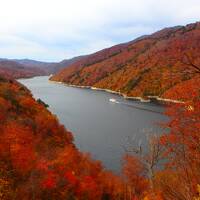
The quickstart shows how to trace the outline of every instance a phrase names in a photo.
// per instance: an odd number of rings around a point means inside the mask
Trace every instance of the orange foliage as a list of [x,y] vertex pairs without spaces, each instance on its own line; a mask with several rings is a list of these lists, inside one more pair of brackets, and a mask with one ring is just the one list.
[[144,173],[145,169],[143,165],[137,158],[130,155],[126,155],[124,158],[125,162],[123,168],[123,173],[127,181],[127,185],[128,184],[130,188],[131,186],[132,194],[137,197],[142,197],[145,190],[146,191],[147,191],[149,186],[148,181],[144,176]]
[[[88,154],[84,154],[78,151],[73,143],[73,138],[71,133],[66,130],[63,126],[59,124],[57,118],[48,111],[43,104],[36,102],[32,97],[28,90],[13,80],[0,79],[0,130],[0,166],[2,170],[5,168],[3,175],[5,180],[9,180],[13,185],[13,187],[9,186],[9,193],[13,195],[18,199],[28,200],[33,198],[38,199],[56,199],[63,200],[68,198],[77,199],[94,199],[99,200],[106,196],[110,199],[116,199],[117,196],[122,196],[123,192],[123,182],[117,177],[103,169],[100,161],[93,161]],[[0,185],[0,195],[8,196],[6,190],[2,190]],[[0,183],[1,185],[1,171],[0,173]]]
[[[200,138],[200,80],[198,74],[186,72],[187,67],[181,62],[184,53],[191,51],[195,62],[200,64],[199,55],[199,22],[183,27],[169,28],[129,43],[116,46],[79,59],[66,69],[65,69],[51,79],[77,85],[86,85],[110,89],[134,96],[140,96],[157,95],[165,98],[178,99],[184,101],[184,103],[170,106],[167,111],[170,120],[167,124],[168,133],[161,136],[160,141],[165,150],[164,157],[165,165],[152,176],[152,181],[145,176],[145,168],[142,162],[134,156],[126,155],[123,170],[123,177],[116,176],[108,171],[104,170],[100,162],[92,160],[90,155],[79,152],[73,143],[73,135],[59,124],[57,118],[48,111],[43,104],[36,102],[32,97],[28,90],[14,80],[9,80],[0,77],[0,198],[29,200],[30,199],[45,199],[60,200],[64,199],[93,200],[143,200],[192,200],[196,195],[196,187],[200,182],[200,152],[199,148]],[[13,72],[5,71],[4,67],[0,67],[0,73],[11,76]],[[16,76],[22,76],[21,70]],[[32,72],[28,76],[33,76]]]
[[[145,97],[150,96],[160,96],[165,98],[180,99],[182,95],[171,95],[171,90],[175,90],[177,85],[178,88],[185,87],[188,80],[196,79],[195,70],[188,70],[188,65],[184,63],[185,59],[183,54],[192,54],[191,59],[198,65],[200,65],[200,56],[199,52],[200,44],[199,40],[200,32],[200,23],[190,24],[186,26],[169,28],[164,29],[151,35],[142,37],[127,43],[114,46],[84,57],[63,69],[51,78],[51,80],[64,82],[69,84],[85,86],[92,86],[100,88],[113,90],[131,96],[141,96]],[[198,88],[200,83],[197,82]]]

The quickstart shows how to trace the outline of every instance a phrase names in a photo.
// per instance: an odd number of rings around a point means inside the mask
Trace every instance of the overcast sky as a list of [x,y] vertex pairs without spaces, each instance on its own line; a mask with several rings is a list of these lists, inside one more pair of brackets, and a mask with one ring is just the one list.
[[58,61],[75,56],[91,53],[104,48],[120,43],[129,41],[139,36],[152,33],[162,28],[177,25],[184,25],[190,23],[195,22],[200,20],[200,0],[0,0],[0,58],[27,58],[46,61]]

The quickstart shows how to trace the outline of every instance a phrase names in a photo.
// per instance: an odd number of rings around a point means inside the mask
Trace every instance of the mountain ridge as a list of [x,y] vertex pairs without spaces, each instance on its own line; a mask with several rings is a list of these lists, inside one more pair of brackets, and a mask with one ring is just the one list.
[[128,96],[139,96],[143,97],[152,96],[157,96],[165,98],[169,91],[178,84],[193,78],[197,75],[193,73],[192,68],[184,63],[185,59],[187,58],[186,54],[190,56],[192,61],[196,64],[200,65],[199,53],[200,43],[200,23],[196,22],[185,26],[177,26],[163,29],[150,35],[142,36],[134,40],[105,49],[89,55],[70,65],[60,71],[49,79],[51,80],[66,83],[71,85],[84,86],[88,86],[111,90],[122,93]]
[[0,74],[10,78],[16,78],[14,79],[21,78],[28,78],[36,76],[41,76],[53,74],[57,72],[62,69],[62,68],[74,63],[74,62],[78,61],[81,57],[85,57],[83,56],[78,56],[80,57],[76,57],[69,59],[62,60],[61,62],[45,62],[28,59],[14,59],[0,58]]

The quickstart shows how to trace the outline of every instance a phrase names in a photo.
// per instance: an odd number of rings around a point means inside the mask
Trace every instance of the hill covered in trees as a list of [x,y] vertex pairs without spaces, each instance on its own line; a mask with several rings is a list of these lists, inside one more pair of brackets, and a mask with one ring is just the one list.
[[104,170],[100,162],[92,160],[88,154],[82,153],[77,149],[73,143],[73,137],[71,133],[64,128],[64,126],[60,125],[56,117],[45,108],[46,104],[40,100],[35,101],[29,91],[22,85],[13,80],[1,77],[0,80],[0,200],[13,200],[21,199],[25,200],[36,199],[53,199],[57,200],[66,199],[117,199],[123,196],[122,187],[122,181],[110,172]]
[[3,76],[11,78],[29,78],[35,76],[45,75],[47,74],[45,70],[38,67],[27,67],[22,64],[19,63],[15,61],[5,59],[1,59],[0,62],[0,75]]
[[[200,65],[200,55],[199,51],[200,45],[200,22],[184,26],[178,26],[170,28],[166,28],[151,35],[144,36],[130,42],[112,47],[84,57],[65,68],[52,77],[51,80],[79,86],[89,86],[117,91],[129,96],[139,96],[143,97],[152,96],[159,96],[165,98],[174,98],[169,95],[174,88],[179,86],[179,87],[187,81],[196,77],[196,73],[191,73],[190,67],[188,67],[191,63],[195,65]],[[181,100],[177,95],[175,98]]]
[[[16,66],[18,71],[14,71],[16,64],[7,60],[11,70],[2,64],[0,68],[1,72],[0,79],[0,200],[7,200],[59,200],[165,200],[200,200],[200,88],[199,41],[200,24],[196,23],[183,27],[165,29],[150,36],[143,37],[129,43],[119,45],[85,57],[79,57],[72,61],[63,61],[64,65],[68,63],[70,67],[62,71],[51,79],[77,85],[88,85],[120,91],[128,95],[139,96],[157,95],[167,98],[184,100],[184,103],[169,105],[166,113],[169,117],[169,122],[161,125],[165,128],[161,137],[153,135],[149,139],[148,151],[144,151],[142,146],[132,144],[126,147],[126,153],[124,157],[121,175],[115,175],[104,168],[100,161],[92,160],[89,154],[80,152],[73,143],[73,134],[68,131],[46,107],[48,106],[41,99],[35,100],[28,89],[13,79],[14,78],[34,76],[31,71],[30,61],[23,61]],[[30,66],[20,68],[25,64]],[[36,61],[31,61],[33,66]],[[36,72],[43,73],[43,71]]]
[[68,66],[68,65],[72,64],[77,61],[84,56],[80,57],[76,57],[71,59],[64,60],[60,62],[51,63],[38,61],[27,59],[0,59],[0,75],[4,75],[3,76],[17,79],[20,78],[28,78],[36,76],[42,76],[47,75],[54,74],[63,68]]
[[[179,104],[171,105],[167,110],[170,121],[163,125],[169,130],[160,137],[151,137],[149,141],[148,152],[144,151],[142,146],[128,146],[124,160],[122,175],[117,176],[104,169],[100,162],[92,160],[88,154],[80,152],[74,145],[72,133],[66,130],[64,126],[60,125],[56,117],[46,109],[47,105],[39,99],[34,100],[29,90],[12,79],[6,79],[0,76],[0,200],[28,200],[32,199],[43,200],[51,199],[56,200],[130,200],[195,200],[199,198],[198,192],[200,177],[200,156],[199,145],[200,137],[199,133],[200,129],[200,91],[195,82],[189,81],[184,88],[175,87],[173,94],[180,93],[185,100],[184,104]],[[195,80],[200,82],[200,75]]]

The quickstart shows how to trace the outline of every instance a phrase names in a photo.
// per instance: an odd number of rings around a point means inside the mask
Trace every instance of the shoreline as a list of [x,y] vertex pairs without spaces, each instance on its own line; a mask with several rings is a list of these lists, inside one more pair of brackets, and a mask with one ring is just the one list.
[[79,88],[83,89],[87,89],[99,91],[102,91],[113,94],[116,94],[123,97],[124,99],[131,100],[137,100],[141,102],[146,103],[152,102],[152,100],[156,101],[160,103],[185,103],[182,101],[176,100],[163,98],[158,96],[147,96],[148,99],[143,99],[145,98],[139,97],[127,96],[127,95],[120,92],[115,91],[108,89],[99,88],[91,86],[81,86],[70,84],[69,84],[59,81],[48,80],[48,81],[53,83],[65,85],[69,87]]

